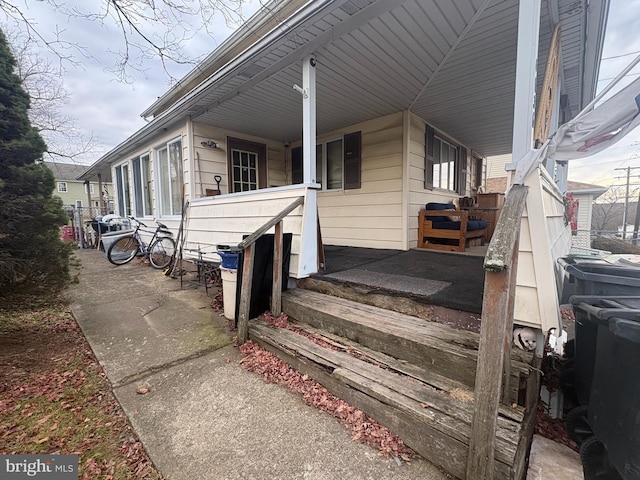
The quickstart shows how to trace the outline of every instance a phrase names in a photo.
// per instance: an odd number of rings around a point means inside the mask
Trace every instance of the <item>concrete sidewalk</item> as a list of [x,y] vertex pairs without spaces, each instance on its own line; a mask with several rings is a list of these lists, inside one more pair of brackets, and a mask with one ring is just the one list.
[[[264,383],[259,376],[245,371],[238,363],[242,355],[232,346],[226,319],[212,310],[203,288],[188,286],[181,290],[180,283],[135,260],[129,265],[114,267],[96,250],[80,250],[75,255],[81,262],[80,283],[71,287],[72,311],[114,388],[114,392],[155,464],[166,478],[171,480],[292,479],[444,479],[449,477],[419,457],[410,464],[380,457],[375,450],[353,441],[348,431],[333,418],[306,405],[300,397],[281,387]],[[151,390],[145,395],[135,393],[142,386]]]

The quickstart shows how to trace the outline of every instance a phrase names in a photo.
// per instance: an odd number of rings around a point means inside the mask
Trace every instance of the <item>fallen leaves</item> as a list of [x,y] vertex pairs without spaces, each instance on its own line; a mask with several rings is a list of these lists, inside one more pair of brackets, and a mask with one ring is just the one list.
[[5,326],[0,332],[0,453],[40,454],[53,452],[80,455],[79,478],[83,480],[137,478],[156,479],[160,477],[134,433],[113,394],[109,383],[80,330],[63,303],[44,308],[14,313],[3,311]]
[[[412,450],[404,444],[400,438],[368,416],[362,411],[352,406],[329,392],[326,388],[314,381],[307,375],[303,375],[274,354],[263,349],[251,341],[247,341],[239,347],[244,356],[239,363],[247,370],[261,375],[265,382],[284,386],[301,395],[306,403],[332,415],[350,430],[353,439],[367,444],[379,450],[381,454],[387,457],[393,456],[409,462],[414,454]],[[282,325],[288,325],[281,316],[273,319]]]

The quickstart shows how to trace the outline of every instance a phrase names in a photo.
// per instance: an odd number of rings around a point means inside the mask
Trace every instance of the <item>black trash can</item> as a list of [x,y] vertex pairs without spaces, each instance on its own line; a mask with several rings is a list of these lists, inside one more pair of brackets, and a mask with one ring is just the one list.
[[599,331],[599,325],[608,326],[609,319],[615,317],[633,319],[640,314],[640,296],[635,297],[590,295],[578,295],[570,298],[575,318],[575,338],[574,383],[576,396],[580,405],[588,405],[596,360],[596,350]]
[[[597,334],[597,321],[604,321],[618,313],[615,309],[634,309],[633,304],[621,303],[620,297],[640,295],[640,268],[632,266],[616,265],[605,263],[601,260],[588,261],[572,259],[563,259],[566,275],[563,290],[563,298],[567,289],[578,295],[570,297],[568,301],[572,304],[576,320],[575,327],[575,339],[574,382],[576,394],[581,405],[587,405],[593,372]],[[618,301],[618,305],[610,306],[612,301]],[[607,308],[613,308],[615,311],[608,311]],[[623,312],[622,317],[626,318]]]
[[640,377],[637,370],[640,365],[640,313],[633,318],[610,317],[606,323],[598,324],[596,359],[591,392],[588,409],[588,422],[596,439],[604,445],[610,463],[624,480],[640,480]]
[[[264,234],[254,243],[255,252],[253,270],[253,278],[250,301],[250,318],[254,318],[270,309],[270,298],[272,293],[274,234]],[[282,270],[281,274],[282,282],[282,291],[286,290],[288,285],[291,253],[292,241],[293,237],[291,233],[283,233],[283,255]],[[242,283],[244,256],[244,250],[238,257],[238,280],[235,313],[236,327],[239,317],[239,306],[242,293]],[[277,315],[281,312],[271,312]]]

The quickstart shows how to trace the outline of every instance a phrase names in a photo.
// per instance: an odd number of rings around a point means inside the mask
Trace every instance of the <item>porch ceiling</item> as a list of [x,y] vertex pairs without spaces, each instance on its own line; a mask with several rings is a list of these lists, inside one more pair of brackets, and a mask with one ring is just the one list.
[[[302,82],[301,58],[313,52],[317,59],[317,127],[320,134],[380,116],[409,109],[466,145],[487,156],[511,152],[518,11],[518,0],[343,0],[322,5],[296,25],[282,25],[289,33],[277,39],[185,102],[183,111],[192,115],[194,121],[285,142],[301,139],[302,98],[291,86]],[[555,21],[562,21],[563,71],[573,114],[579,111],[583,94],[582,65],[584,50],[585,13],[583,2],[570,0],[543,0],[541,27],[538,84],[542,79],[552,28]]]

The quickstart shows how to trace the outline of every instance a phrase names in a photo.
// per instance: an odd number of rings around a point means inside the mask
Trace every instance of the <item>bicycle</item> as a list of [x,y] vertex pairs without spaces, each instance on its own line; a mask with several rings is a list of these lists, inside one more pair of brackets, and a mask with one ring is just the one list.
[[[149,243],[147,244],[143,241],[139,233],[141,227],[148,228],[143,222],[132,217],[129,218],[135,223],[135,230],[129,235],[119,239],[109,247],[107,254],[108,261],[117,266],[123,265],[129,262],[137,255],[142,255],[149,260],[150,264],[155,268],[160,269],[164,269],[171,263],[176,247],[175,241],[171,238],[173,234],[166,225],[156,221],[157,226]],[[141,230],[151,234],[152,230]]]

